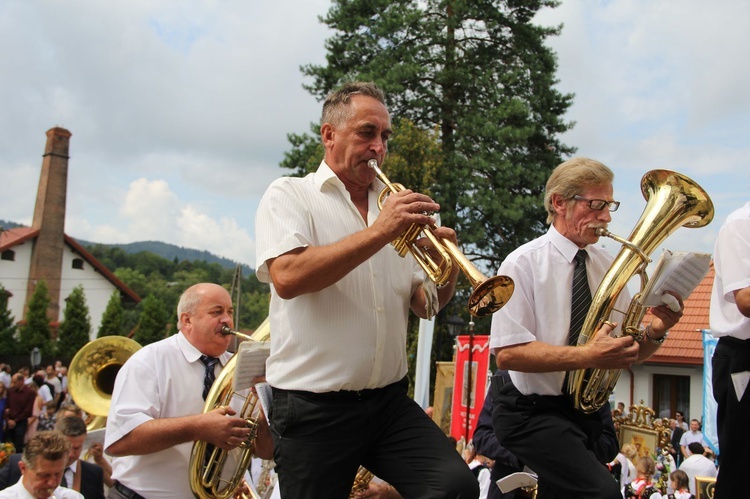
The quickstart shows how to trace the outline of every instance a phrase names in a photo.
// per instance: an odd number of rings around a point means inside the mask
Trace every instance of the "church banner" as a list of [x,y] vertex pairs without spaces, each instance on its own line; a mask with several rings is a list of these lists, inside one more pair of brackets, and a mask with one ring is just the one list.
[[456,338],[457,345],[451,421],[451,435],[458,441],[465,440],[471,440],[485,398],[487,385],[487,375],[489,368],[489,335],[461,335]]

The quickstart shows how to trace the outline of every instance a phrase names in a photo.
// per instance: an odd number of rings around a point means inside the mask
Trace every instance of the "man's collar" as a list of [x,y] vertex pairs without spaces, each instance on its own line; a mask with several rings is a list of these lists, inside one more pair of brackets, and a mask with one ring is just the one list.
[[[204,354],[193,345],[192,345],[182,331],[177,332],[177,343],[178,347],[184,356],[186,360],[190,363],[196,362]],[[232,356],[231,352],[225,351],[219,358],[222,366],[224,366]]]
[[560,252],[567,261],[572,263],[576,254],[580,248],[573,242],[562,234],[551,224],[547,234],[554,247]]

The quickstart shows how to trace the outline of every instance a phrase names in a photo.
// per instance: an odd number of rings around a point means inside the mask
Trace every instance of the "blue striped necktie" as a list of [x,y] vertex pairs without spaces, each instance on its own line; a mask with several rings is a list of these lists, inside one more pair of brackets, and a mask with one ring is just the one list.
[[215,379],[214,367],[218,361],[218,358],[202,355],[199,360],[205,365],[205,371],[203,387],[203,391],[202,395],[204,400],[206,400],[211,387]]
[[571,314],[569,336],[569,345],[576,345],[584,322],[592,302],[592,299],[587,277],[586,268],[586,262],[587,252],[584,250],[578,250],[575,259],[575,267],[573,276],[572,293]]

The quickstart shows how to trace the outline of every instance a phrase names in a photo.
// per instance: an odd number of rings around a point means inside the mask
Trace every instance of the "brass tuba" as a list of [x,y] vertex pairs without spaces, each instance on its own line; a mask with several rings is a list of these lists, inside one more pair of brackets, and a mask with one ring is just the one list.
[[[643,335],[640,325],[647,308],[639,301],[648,279],[645,271],[650,260],[649,255],[670,235],[680,227],[696,228],[705,226],[713,220],[714,212],[713,203],[706,192],[694,181],[682,174],[666,170],[653,170],[646,173],[641,180],[641,189],[647,204],[641,216],[627,240],[616,236],[605,229],[597,229],[598,235],[610,237],[624,245],[604,277],[592,299],[592,304],[585,319],[577,344],[581,346],[591,340],[603,321],[609,318],[619,294],[634,274],[641,276],[641,291],[634,296],[622,323],[622,333],[634,336],[639,342]],[[610,370],[595,368],[569,371],[568,389],[573,397],[575,407],[585,413],[593,413],[607,402],[622,370]]]
[[[479,271],[451,241],[435,236],[434,231],[435,225],[420,225],[414,224],[407,231],[391,243],[402,258],[409,251],[436,286],[441,287],[447,284],[454,263],[459,267],[469,280],[474,290],[470,296],[468,305],[470,313],[477,317],[488,316],[501,309],[511,297],[514,290],[513,280],[507,276],[496,276],[488,278]],[[381,210],[387,196],[391,193],[396,193],[404,190],[404,186],[390,181],[378,166],[376,159],[368,160],[368,166],[376,172],[377,176],[386,186],[380,194],[378,200],[378,205]],[[425,251],[418,247],[416,241],[420,234],[424,235],[434,246],[442,258],[442,262],[438,263]]]
[[92,417],[87,426],[88,431],[105,427],[116,376],[123,365],[141,346],[135,341],[125,336],[105,336],[92,341],[83,346],[73,357],[68,370],[69,390],[71,397],[80,408]]
[[[244,402],[237,416],[244,418],[251,430],[248,440],[235,449],[228,451],[213,446],[204,441],[194,442],[191,454],[189,469],[190,485],[195,496],[204,499],[224,499],[232,497],[235,490],[241,485],[244,474],[250,464],[255,447],[254,440],[257,435],[257,421],[261,405],[256,395],[252,391],[246,397],[235,390],[234,380],[237,358],[236,353],[226,364],[214,382],[206,398],[203,412],[207,413],[219,407],[229,405],[234,397],[243,398]],[[270,338],[270,320],[268,318],[249,336],[224,327],[221,333],[234,335],[246,340],[262,342]],[[256,495],[251,492],[251,497],[257,499]]]

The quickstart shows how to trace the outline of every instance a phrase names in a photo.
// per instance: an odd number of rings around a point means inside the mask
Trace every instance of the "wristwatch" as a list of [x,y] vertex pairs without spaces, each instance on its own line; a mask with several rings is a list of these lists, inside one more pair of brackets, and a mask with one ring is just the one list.
[[644,333],[646,338],[650,343],[655,344],[661,346],[669,335],[669,331],[667,330],[663,336],[657,339],[652,338],[650,334],[651,330],[651,325],[649,324],[646,328]]

